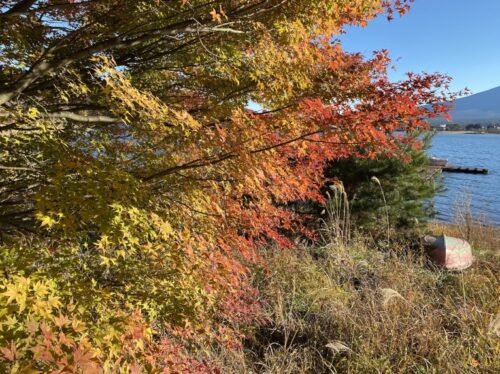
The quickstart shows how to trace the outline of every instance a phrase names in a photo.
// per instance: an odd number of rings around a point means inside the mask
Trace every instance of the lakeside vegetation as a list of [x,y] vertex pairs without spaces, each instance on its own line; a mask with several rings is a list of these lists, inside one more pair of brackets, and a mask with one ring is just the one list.
[[[435,267],[421,251],[409,251],[405,244],[393,245],[390,252],[377,251],[371,239],[362,238],[348,244],[327,242],[324,246],[302,248],[298,251],[271,250],[265,255],[270,265],[268,274],[255,280],[261,290],[268,320],[259,330],[250,332],[245,351],[234,354],[223,352],[216,356],[224,372],[303,373],[496,373],[500,367],[499,356],[500,326],[498,276],[500,268],[498,248],[499,229],[474,226],[470,232],[476,260],[472,268],[464,272],[450,273]],[[460,225],[432,225],[432,231],[463,237],[464,232]]]
[[[335,37],[351,25],[364,26],[377,16],[392,18],[409,12],[411,0],[308,1],[207,0],[105,0],[58,2],[40,0],[0,0],[0,104],[0,373],[181,373],[486,372],[498,369],[498,266],[493,229],[468,225],[466,238],[472,242],[479,261],[464,273],[446,273],[428,262],[417,239],[428,230],[457,230],[426,225],[434,211],[428,200],[439,188],[439,181],[426,176],[428,138],[419,136],[429,128],[424,119],[447,115],[446,103],[456,96],[446,90],[451,78],[438,74],[409,74],[404,81],[392,82],[387,77],[392,63],[385,50],[368,57],[345,51]],[[248,102],[260,103],[265,110],[256,112],[247,109]]]

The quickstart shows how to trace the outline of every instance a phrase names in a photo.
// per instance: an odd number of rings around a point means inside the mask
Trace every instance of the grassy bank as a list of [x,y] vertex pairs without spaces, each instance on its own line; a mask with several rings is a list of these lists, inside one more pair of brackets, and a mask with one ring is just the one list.
[[[472,268],[460,273],[445,272],[430,264],[424,254],[417,250],[407,251],[404,246],[393,248],[392,252],[381,252],[368,240],[358,240],[347,245],[331,243],[321,247],[305,247],[300,251],[269,250],[267,256],[268,269],[261,269],[255,281],[261,292],[268,319],[265,325],[250,331],[244,352],[235,353],[222,352],[216,356],[224,372],[237,373],[466,373],[494,373],[500,370],[499,353],[500,321],[498,276],[500,265],[494,251],[498,246],[498,230],[480,227],[468,231],[477,261]],[[462,226],[432,226],[433,231],[464,236]]]

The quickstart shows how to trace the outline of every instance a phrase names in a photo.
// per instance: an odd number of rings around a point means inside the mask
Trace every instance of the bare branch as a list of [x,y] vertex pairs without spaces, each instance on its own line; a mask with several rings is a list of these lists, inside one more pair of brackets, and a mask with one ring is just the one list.
[[47,113],[45,116],[52,119],[65,119],[74,121],[78,122],[91,123],[116,123],[120,121],[120,119],[115,117],[108,116],[102,115],[85,115],[72,112],[68,111],[60,111],[62,112]]
[[[143,181],[147,181],[166,176],[178,171],[191,169],[214,165],[239,156],[235,153],[226,153],[210,159],[196,159],[184,164],[174,166],[146,177],[142,178]],[[324,130],[317,130],[315,131],[309,132],[288,140],[261,148],[255,149],[249,152],[251,154],[256,154],[264,152],[287,145],[314,135],[321,133]]]
[[19,171],[36,171],[36,169],[24,167],[7,166],[1,165],[0,166],[0,170],[4,170]]
[[144,43],[159,37],[177,35],[183,33],[216,32],[242,34],[244,31],[223,27],[197,27],[187,26],[182,28],[168,29],[146,34],[131,40],[123,40],[119,38],[112,38],[95,44],[66,57],[58,60],[42,60],[37,63],[21,78],[10,87],[0,91],[0,105],[3,105],[28,88],[33,83],[41,77],[54,72],[58,69],[64,68],[74,62],[88,58],[100,52],[111,49],[121,49],[134,48],[140,46]]
[[22,15],[29,11],[30,7],[38,0],[24,0],[19,2],[6,12],[0,14],[0,19],[3,18],[13,17],[17,16]]

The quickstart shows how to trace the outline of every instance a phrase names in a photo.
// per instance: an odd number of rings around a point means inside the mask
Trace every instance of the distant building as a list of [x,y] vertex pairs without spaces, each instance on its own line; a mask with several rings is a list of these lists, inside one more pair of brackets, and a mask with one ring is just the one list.
[[486,131],[490,133],[500,134],[500,124],[494,123],[489,125],[488,124]]
[[466,125],[465,129],[468,131],[480,131],[484,129],[484,127],[483,125],[479,123],[474,123],[476,124],[470,124]]

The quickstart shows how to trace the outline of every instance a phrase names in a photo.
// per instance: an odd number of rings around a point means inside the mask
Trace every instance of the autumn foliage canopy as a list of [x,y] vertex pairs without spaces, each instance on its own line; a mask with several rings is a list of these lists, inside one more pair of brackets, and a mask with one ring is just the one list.
[[[200,348],[209,343],[237,350],[246,326],[260,321],[258,297],[250,282],[252,264],[260,261],[259,249],[272,243],[282,247],[293,247],[296,235],[315,237],[300,215],[287,207],[289,202],[308,199],[322,203],[323,168],[329,160],[347,157],[373,158],[379,155],[403,157],[406,147],[418,146],[418,140],[393,136],[395,129],[413,130],[425,126],[423,119],[445,111],[447,76],[410,74],[404,82],[390,82],[386,76],[391,64],[387,51],[378,51],[370,58],[344,51],[336,37],[349,25],[362,25],[380,14],[391,17],[409,10],[408,1],[370,0],[238,0],[216,1],[192,0],[0,0],[0,271],[0,371],[35,370],[61,372],[205,372],[216,370]],[[251,100],[265,108],[257,112],[245,108]]]

